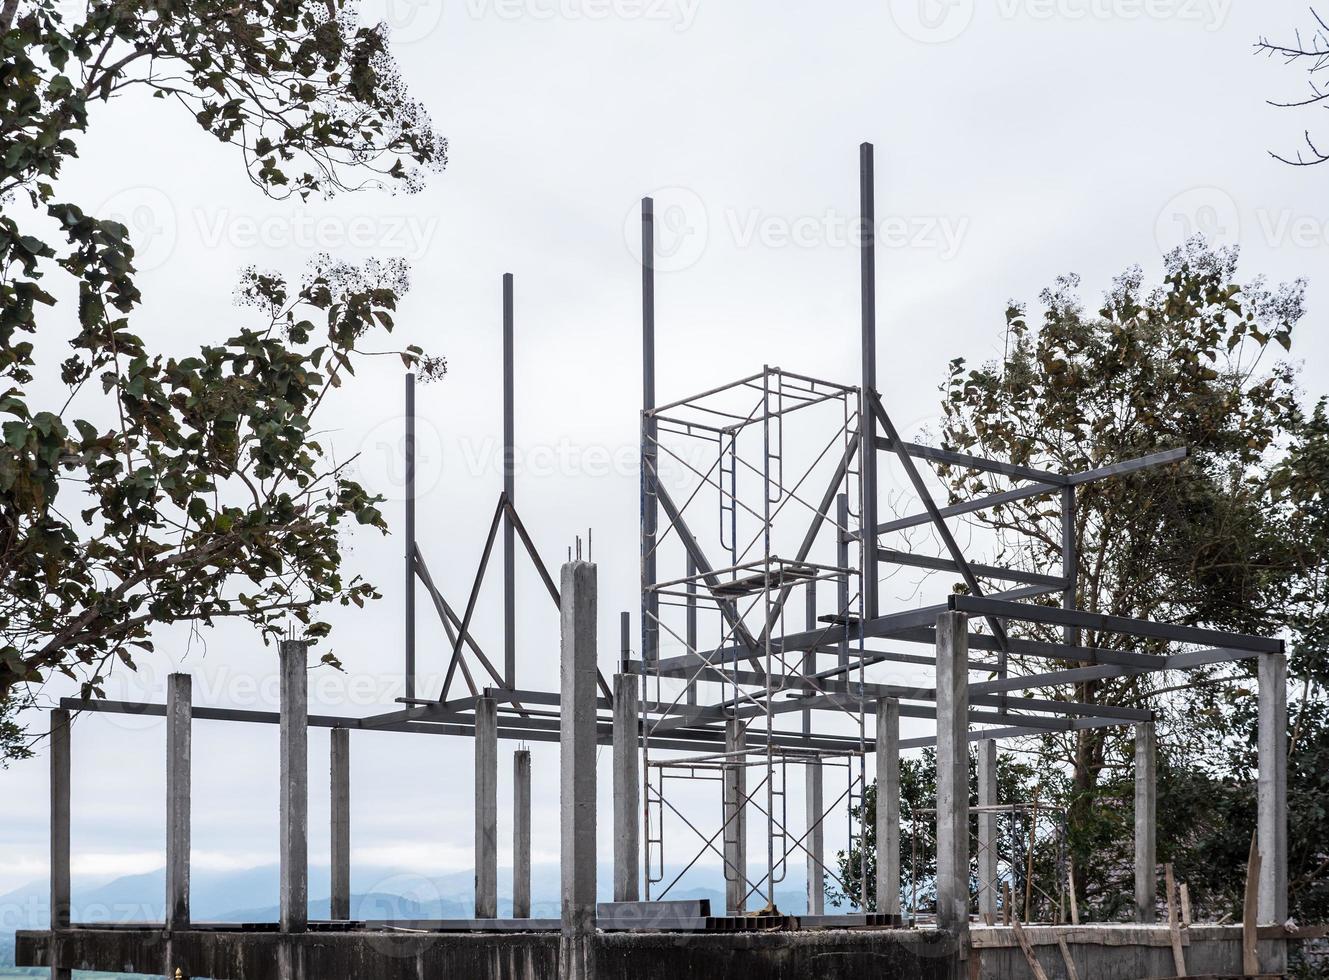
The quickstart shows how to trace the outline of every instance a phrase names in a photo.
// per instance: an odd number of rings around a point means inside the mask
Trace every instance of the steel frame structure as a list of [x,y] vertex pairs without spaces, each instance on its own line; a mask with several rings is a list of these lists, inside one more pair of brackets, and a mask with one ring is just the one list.
[[[718,853],[728,878],[742,889],[741,912],[758,896],[772,912],[790,859],[837,806],[851,813],[868,783],[866,758],[878,749],[869,719],[891,698],[904,718],[936,719],[938,694],[934,687],[872,682],[866,671],[882,663],[934,667],[938,615],[949,610],[972,616],[970,669],[990,676],[969,685],[970,741],[1149,723],[1152,712],[1028,696],[1026,692],[1075,684],[1087,679],[1177,670],[1283,653],[1280,640],[1089,613],[1076,608],[1075,516],[1077,487],[1185,459],[1185,447],[1080,473],[1052,472],[906,441],[891,420],[876,385],[875,203],[872,147],[863,145],[859,163],[864,237],[861,249],[861,376],[853,386],[771,367],[710,391],[656,405],[654,203],[642,205],[642,366],[639,648],[634,652],[625,626],[619,672],[638,678],[640,772],[646,839],[639,856],[650,898],[668,897],[663,828],[666,811],[679,815],[665,789],[679,780],[713,780],[728,786],[719,832],[694,826],[703,854]],[[413,376],[406,379],[405,636],[401,703],[367,717],[309,716],[308,726],[474,737],[480,701],[497,701],[499,738],[557,742],[563,722],[559,694],[519,686],[515,572],[518,539],[556,606],[560,593],[517,511],[514,458],[514,281],[503,277],[503,480],[471,587],[464,604],[453,606],[435,583],[415,533],[415,405]],[[1040,572],[986,565],[969,560],[947,521],[1006,503],[1040,497],[1058,499],[1063,543],[1061,568]],[[795,831],[784,807],[783,776],[789,766],[844,768],[847,788],[816,821]],[[884,610],[879,587],[883,565],[954,576],[965,590],[940,605]],[[450,655],[441,691],[417,691],[416,590],[422,588],[448,636]],[[473,614],[497,544],[503,568],[503,660],[490,660],[476,637]],[[969,501],[939,503],[923,475],[930,464],[1005,477],[1013,488]],[[835,419],[822,434],[823,450],[796,480],[782,427],[817,413]],[[881,520],[877,469],[883,458],[898,464],[920,504],[917,513]],[[765,872],[754,880],[732,857],[749,843],[734,831],[751,808],[765,820]],[[945,554],[926,555],[882,543],[888,536],[915,527],[931,527]],[[698,480],[697,492],[679,502],[661,478],[661,459],[678,462]],[[66,709],[165,715],[166,706],[72,699],[60,703]],[[198,706],[193,718],[276,724],[278,713]],[[601,744],[613,741],[613,692],[601,674],[595,731]],[[1148,641],[1154,652],[1081,646],[1085,630]],[[690,520],[708,493],[716,503],[713,541],[694,535]],[[1060,643],[1010,635],[1011,622],[1061,629]],[[1048,660],[1048,670],[1027,676],[1010,673],[1010,654]],[[715,462],[693,468],[678,442],[715,448]],[[803,591],[803,622],[786,628],[791,599]],[[937,738],[930,735],[899,740],[898,750],[932,746]],[[715,642],[700,639],[702,616],[715,620]],[[760,461],[739,445],[760,438]],[[666,657],[661,638],[684,649]],[[895,649],[902,644],[925,645],[917,654]]]

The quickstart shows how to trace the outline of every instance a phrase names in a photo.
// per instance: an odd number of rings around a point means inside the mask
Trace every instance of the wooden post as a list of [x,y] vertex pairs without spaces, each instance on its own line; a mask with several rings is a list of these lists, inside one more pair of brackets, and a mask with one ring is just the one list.
[[1165,866],[1165,883],[1167,891],[1167,904],[1169,933],[1175,971],[1178,977],[1186,977],[1188,974],[1183,951],[1174,872],[1172,863],[1168,862]]
[[1249,852],[1243,911],[1243,932],[1242,936],[1243,972],[1250,977],[1260,974],[1260,964],[1258,952],[1258,913],[1259,885],[1262,859],[1257,844],[1257,837],[1253,835]]

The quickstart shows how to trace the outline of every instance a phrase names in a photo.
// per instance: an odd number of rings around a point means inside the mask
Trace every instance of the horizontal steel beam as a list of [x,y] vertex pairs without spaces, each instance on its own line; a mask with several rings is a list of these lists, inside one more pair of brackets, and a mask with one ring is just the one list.
[[[1061,576],[1027,572],[1020,570],[969,562],[969,569],[978,577],[1060,589],[1066,587],[1066,580]],[[891,549],[878,549],[878,561],[899,565],[938,571],[960,573],[960,566],[952,560],[936,557],[916,555]]]
[[1283,648],[1282,640],[1233,633],[1217,630],[1157,623],[1145,620],[1021,603],[983,597],[952,595],[947,599],[950,610],[1005,619],[1073,627],[1101,632],[1178,642],[1248,650],[1258,653],[1279,653]]
[[[1071,478],[1063,474],[1021,466],[974,455],[907,442],[902,442],[900,447],[911,457],[1004,475],[1015,479],[1035,481],[1069,486]],[[895,454],[899,449],[882,434],[878,445],[879,451]]]

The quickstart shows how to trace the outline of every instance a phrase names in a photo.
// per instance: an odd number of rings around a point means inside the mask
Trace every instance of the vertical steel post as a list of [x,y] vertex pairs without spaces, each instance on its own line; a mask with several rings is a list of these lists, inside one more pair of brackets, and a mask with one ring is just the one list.
[[[688,581],[686,587],[687,596],[686,605],[685,638],[689,654],[697,654],[698,632],[697,584],[694,577],[699,573],[692,552],[688,552],[686,563]],[[686,691],[686,704],[697,705],[697,686],[694,680],[689,679]],[[689,667],[690,675],[695,672]]]
[[350,902],[351,890],[350,871],[350,730],[345,728],[333,728],[330,733],[331,843],[331,861],[330,918],[338,922],[351,919]]
[[1156,736],[1153,722],[1135,724],[1135,773],[1134,808],[1135,852],[1134,861],[1136,922],[1153,924],[1156,917],[1157,887],[1156,854]]
[[522,749],[514,752],[514,788],[513,889],[513,918],[529,918],[531,914],[531,760],[529,750]]
[[862,444],[860,464],[862,494],[861,507],[861,543],[863,550],[862,592],[867,621],[875,619],[879,614],[877,572],[877,454],[876,421],[869,407],[869,394],[876,391],[876,336],[875,189],[874,150],[871,143],[860,145],[860,199],[861,209],[860,246],[861,270],[861,346],[862,388],[859,419]]
[[[515,427],[514,404],[514,276],[506,273],[503,278],[503,490],[510,505],[515,505]],[[503,530],[504,583],[504,677],[507,687],[515,688],[516,653],[515,580],[515,546],[513,521],[505,515]]]
[[876,909],[879,913],[899,915],[900,911],[900,707],[898,699],[884,698],[877,701],[876,764],[876,815],[877,867]]
[[191,750],[192,704],[190,675],[177,673],[169,675],[167,691],[167,815],[166,838],[166,927],[168,931],[188,929],[190,921]]
[[495,699],[483,697],[476,700],[475,709],[474,756],[475,760],[474,840],[475,854],[475,919],[497,919],[497,707]]
[[[838,494],[837,499],[837,568],[847,569],[849,565],[849,545],[844,536],[849,523],[849,500],[847,494]],[[837,614],[847,622],[851,618],[848,571],[841,571],[837,577]],[[848,625],[842,625],[840,632],[838,667],[843,671],[849,667],[848,638],[849,634]],[[864,580],[867,578],[865,569]]]
[[[1072,485],[1062,488],[1061,503],[1062,543],[1062,572],[1065,584],[1062,594],[1062,609],[1070,611],[1076,610],[1079,577],[1078,570],[1078,555],[1076,533],[1076,490]],[[1069,645],[1078,645],[1080,637],[1078,628],[1067,626],[1063,628],[1063,642]]]
[[[62,708],[51,711],[50,746],[50,926],[52,931],[68,929],[71,923],[70,831],[71,774],[70,713]],[[71,970],[52,965],[50,969],[51,980],[70,980]]]
[[642,200],[642,330],[643,408],[641,442],[641,573],[642,583],[641,611],[642,659],[647,665],[658,658],[658,598],[651,590],[657,580],[657,564],[655,552],[658,524],[658,498],[655,490],[656,468],[658,453],[656,443],[657,425],[649,413],[655,408],[655,254],[654,203],[650,197]]
[[416,696],[415,591],[415,568],[416,516],[415,512],[416,440],[415,411],[415,374],[409,371],[405,378],[405,439],[404,452],[405,460],[404,579],[404,638],[405,647],[404,666],[405,696],[410,699]]
[[279,715],[280,737],[280,913],[281,931],[288,933],[306,932],[308,921],[308,855],[307,656],[308,642],[299,640],[280,641],[280,698]]

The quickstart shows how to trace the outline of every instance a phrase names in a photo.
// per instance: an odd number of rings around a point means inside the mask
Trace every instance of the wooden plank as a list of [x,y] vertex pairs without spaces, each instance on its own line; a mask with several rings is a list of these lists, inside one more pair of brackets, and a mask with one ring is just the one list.
[[1038,961],[1019,920],[1018,916],[1012,920],[1012,926],[1017,940],[1030,968],[1035,980],[1050,980]]
[[1259,969],[1257,925],[1258,893],[1261,859],[1256,836],[1252,835],[1248,861],[1242,926],[1243,930],[1242,939],[1243,971],[1248,975],[1258,975]]
[[1183,927],[1188,929],[1192,923],[1192,916],[1189,892],[1187,883],[1183,882],[1179,884],[1180,892],[1180,898]]
[[1180,924],[1176,894],[1176,884],[1173,865],[1168,861],[1165,865],[1165,881],[1167,892],[1167,905],[1169,934],[1175,970],[1178,977],[1184,977],[1188,976],[1182,944]]
[[1080,926],[1073,865],[1068,868],[1068,889],[1070,901],[1070,908],[1072,924],[1076,926]]
[[1057,941],[1067,973],[1068,980],[1079,980],[1078,973],[1068,946],[1065,940],[1062,936],[1058,935]]

